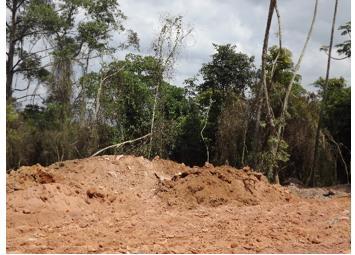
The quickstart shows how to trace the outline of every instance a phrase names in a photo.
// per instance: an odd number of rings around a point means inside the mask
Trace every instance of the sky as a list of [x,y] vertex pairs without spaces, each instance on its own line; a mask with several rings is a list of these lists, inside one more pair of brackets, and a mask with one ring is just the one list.
[[[237,46],[237,50],[254,57],[256,66],[260,67],[263,38],[265,31],[269,0],[119,0],[121,10],[128,17],[124,24],[126,30],[131,29],[138,33],[140,41],[140,52],[136,52],[132,49],[121,51],[114,56],[117,59],[124,59],[125,55],[130,52],[145,55],[153,55],[152,42],[157,36],[161,27],[161,17],[167,15],[182,15],[187,27],[193,28],[193,32],[186,40],[178,57],[170,83],[180,87],[184,86],[184,80],[197,75],[203,63],[209,62],[214,51],[213,43],[218,44],[233,44]],[[319,0],[318,13],[313,33],[299,71],[302,77],[302,84],[307,90],[314,91],[315,87],[311,84],[320,77],[325,77],[327,62],[327,55],[319,50],[322,45],[329,45],[330,34],[335,0]],[[291,50],[293,54],[293,59],[296,63],[303,46],[310,26],[314,9],[315,0],[279,0],[278,4],[281,18],[283,46]],[[344,77],[350,87],[351,77],[351,63],[349,59],[338,61],[333,61],[330,70],[330,77]],[[343,24],[351,19],[351,0],[339,0],[338,10],[336,22],[336,28]],[[34,94],[38,94],[45,97],[47,90],[45,86],[32,84],[28,91],[16,92],[17,97]],[[276,14],[274,16],[270,34],[269,46],[278,44],[278,30]],[[127,33],[113,33],[112,38],[112,47],[126,39]],[[28,85],[21,77],[15,76],[15,87],[22,89]],[[348,37],[340,36],[341,31],[335,30],[334,45],[343,41]],[[100,67],[100,60],[91,60],[90,71],[98,71]],[[38,98],[27,97],[21,102],[25,104],[33,99],[38,103],[42,101]],[[79,75],[82,69],[75,70]],[[112,55],[105,59],[111,61]],[[43,48],[43,43],[38,45]]]
[[[174,85],[183,86],[183,81],[196,75],[200,69],[202,64],[209,62],[214,51],[212,43],[221,44],[233,44],[237,45],[237,50],[255,57],[256,65],[260,66],[263,37],[265,30],[269,1],[265,0],[121,0],[120,5],[123,12],[128,18],[125,23],[126,28],[132,29],[138,33],[140,40],[141,54],[152,54],[151,45],[153,40],[159,31],[160,25],[159,21],[161,16],[166,14],[175,15],[182,15],[185,23],[193,29],[193,33],[186,41],[175,66],[175,74],[171,80]],[[327,63],[327,55],[318,49],[323,45],[329,45],[332,18],[335,0],[320,0],[317,19],[315,24],[314,31],[304,57],[300,70],[303,85],[309,90],[313,90],[312,82],[325,75]],[[278,4],[281,17],[283,46],[290,49],[293,54],[293,61],[297,61],[311,23],[315,1],[309,0],[280,0]],[[343,76],[350,83],[350,59],[339,61],[334,61],[331,67],[330,76],[335,77]],[[339,0],[336,28],[350,20],[351,16],[350,0]],[[276,16],[274,16],[270,36],[269,46],[274,45],[278,42],[277,33],[278,29]],[[347,39],[336,29],[335,34],[335,44]],[[121,52],[122,57],[127,52]]]

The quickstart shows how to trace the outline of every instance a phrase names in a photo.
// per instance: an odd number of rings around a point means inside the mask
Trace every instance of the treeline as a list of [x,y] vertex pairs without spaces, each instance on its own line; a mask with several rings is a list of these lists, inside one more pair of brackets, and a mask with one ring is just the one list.
[[[125,17],[116,1],[64,0],[60,2],[42,1],[7,1],[7,7],[11,14],[7,21],[8,56],[7,61],[7,170],[37,163],[45,165],[62,160],[88,157],[105,148],[100,154],[121,153],[165,158],[191,165],[202,165],[207,161],[217,165],[226,164],[238,167],[248,165],[267,174],[271,180],[284,182],[291,177],[299,179],[306,184],[327,185],[350,182],[350,88],[343,78],[318,79],[313,83],[318,89],[317,93],[307,91],[302,86],[301,76],[295,74],[292,52],[280,45],[267,48],[262,68],[256,67],[254,57],[241,52],[232,44],[214,45],[215,52],[194,77],[185,80],[185,87],[177,87],[168,82],[178,55],[191,31],[184,25],[182,17],[165,17],[162,21],[160,33],[152,43],[152,54],[148,56],[130,53],[122,60],[108,57],[121,49],[139,48],[138,34],[123,27]],[[284,100],[290,81],[292,85],[285,118],[274,118],[274,126],[270,124],[269,112],[278,117],[284,110]],[[319,115],[322,107],[322,116],[316,167],[312,170]],[[338,47],[339,54],[350,57],[350,45],[346,41]],[[13,81],[16,76],[29,83],[26,88],[18,89]],[[113,32],[128,36],[124,42],[113,42],[111,38]],[[31,99],[24,104],[18,90],[33,91],[24,99]],[[350,22],[340,28],[346,37],[351,31]],[[38,94],[38,86],[46,87],[46,96]],[[280,136],[275,136],[278,126],[282,126]],[[268,98],[262,85],[264,77]],[[79,13],[85,13],[87,18],[81,19]],[[274,144],[278,145],[276,151],[271,150]],[[264,107],[267,98],[270,108]],[[93,63],[100,68],[92,68]],[[329,48],[324,48],[329,55]]]

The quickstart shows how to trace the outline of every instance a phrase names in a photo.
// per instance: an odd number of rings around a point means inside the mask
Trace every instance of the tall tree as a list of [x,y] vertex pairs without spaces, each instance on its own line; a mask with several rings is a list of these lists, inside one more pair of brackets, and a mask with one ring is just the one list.
[[[277,161],[279,149],[282,144],[282,134],[284,127],[285,129],[286,116],[289,102],[289,98],[301,63],[313,30],[317,14],[318,6],[318,0],[316,0],[312,19],[310,27],[302,50],[296,65],[293,71],[292,77],[288,84],[287,88],[283,102],[283,106],[280,115],[278,119],[278,124],[277,131],[273,130],[274,132],[269,139],[270,139],[271,149],[270,148],[272,160]],[[278,183],[279,182],[278,171],[272,163],[268,170],[268,175],[271,176],[272,174],[272,180]]]
[[[254,133],[253,150],[254,154],[258,153],[259,149],[259,135],[260,125],[262,106],[263,102],[265,102],[269,119],[272,120],[272,110],[270,104],[268,100],[269,96],[268,95],[266,80],[266,58],[268,47],[269,35],[273,16],[275,7],[278,1],[274,0],[270,0],[268,13],[265,31],[261,59],[261,70],[259,87],[257,92],[256,103],[257,108],[256,113],[256,120]],[[253,165],[256,166],[256,160],[254,160]],[[269,124],[273,124],[272,122]]]
[[157,108],[159,99],[160,87],[164,76],[167,77],[172,74],[174,65],[178,54],[182,46],[184,41],[188,35],[192,32],[192,28],[188,28],[184,25],[182,16],[165,16],[162,21],[162,26],[160,32],[158,36],[153,42],[153,49],[155,57],[158,62],[155,72],[156,81],[154,101],[152,113],[150,136],[150,146],[148,156],[150,157],[154,144],[154,139],[158,138],[161,134],[161,130],[157,133],[156,126],[156,120]]
[[[231,148],[238,142],[236,138],[226,141],[226,132],[228,130],[235,134],[235,130],[231,130],[228,126],[229,122],[225,118],[242,109],[239,105],[246,97],[246,91],[251,89],[254,84],[256,72],[255,73],[254,57],[250,57],[244,53],[236,51],[236,46],[230,44],[222,45],[214,45],[216,51],[212,56],[211,61],[202,65],[200,72],[204,81],[197,86],[198,96],[196,99],[200,104],[202,112],[207,113],[205,124],[206,125],[203,131],[204,142],[208,148],[211,160],[216,163],[224,163],[227,158],[220,154],[231,155],[231,152],[225,153],[220,152],[217,147],[222,145],[228,142],[232,143]],[[235,119],[234,126],[245,126],[244,120],[234,116]],[[232,162],[236,162],[234,154]]]
[[7,0],[6,5],[8,13],[6,24],[7,50],[6,71],[6,99],[8,100],[12,97],[14,89],[13,86],[13,79],[15,74],[22,74],[28,79],[44,79],[48,72],[45,68],[41,67],[41,53],[45,50],[38,50],[34,52],[26,50],[26,48],[33,48],[41,38],[48,36],[58,30],[62,21],[55,10],[51,1],[37,0],[30,1],[26,0]]
[[324,95],[321,104],[318,120],[316,135],[315,139],[314,154],[312,163],[310,171],[310,180],[312,185],[315,186],[316,182],[315,177],[316,179],[316,170],[317,172],[316,166],[318,159],[319,141],[320,133],[322,126],[323,118],[325,103],[327,99],[328,90],[327,89],[328,85],[330,68],[332,51],[333,43],[334,31],[336,19],[338,4],[338,0],[335,0],[334,12],[333,15],[331,31],[330,37],[329,50],[327,64],[326,74],[324,88]]

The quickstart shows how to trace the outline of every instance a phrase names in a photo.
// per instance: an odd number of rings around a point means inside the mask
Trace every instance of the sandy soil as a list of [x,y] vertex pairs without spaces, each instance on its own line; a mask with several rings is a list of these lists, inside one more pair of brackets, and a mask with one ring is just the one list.
[[247,168],[239,170],[227,166],[215,167],[209,164],[201,168],[191,168],[169,161],[158,159],[150,161],[141,157],[121,156],[105,156],[57,163],[46,168],[39,165],[24,167],[7,175],[7,253],[14,253],[350,253],[350,192],[344,188],[334,187],[330,196],[328,189],[303,189],[292,185],[287,188],[276,185],[269,185],[264,176]]

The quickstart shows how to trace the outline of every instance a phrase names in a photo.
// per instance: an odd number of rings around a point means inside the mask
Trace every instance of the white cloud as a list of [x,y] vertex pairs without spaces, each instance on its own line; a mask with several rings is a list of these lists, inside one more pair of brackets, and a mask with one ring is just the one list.
[[[226,0],[221,1],[213,0],[173,0],[169,1],[159,0],[121,0],[121,9],[128,17],[126,26],[135,30],[140,36],[143,54],[148,54],[152,40],[159,29],[159,15],[166,13],[174,15],[183,15],[186,22],[194,27],[193,37],[189,39],[177,63],[175,78],[171,81],[182,87],[184,79],[191,77],[197,73],[203,63],[207,62],[213,51],[212,43],[220,44],[225,43],[236,44],[239,50],[256,57],[256,63],[259,64],[268,6],[268,1]],[[334,1],[328,0],[319,1],[319,10],[314,32],[300,70],[304,85],[310,84],[320,76],[325,76],[326,57],[319,51],[320,45],[328,45]],[[296,62],[305,39],[313,13],[314,1],[304,0],[291,0],[287,1],[279,1],[279,8],[281,13],[283,33],[283,45],[292,50]],[[337,61],[333,63],[331,72],[332,76],[343,76],[350,81],[350,61],[344,61]],[[341,0],[339,5],[336,27],[350,20],[350,0]],[[270,38],[270,45],[277,43],[277,30],[275,17]],[[342,40],[337,32],[335,41],[338,42]]]

